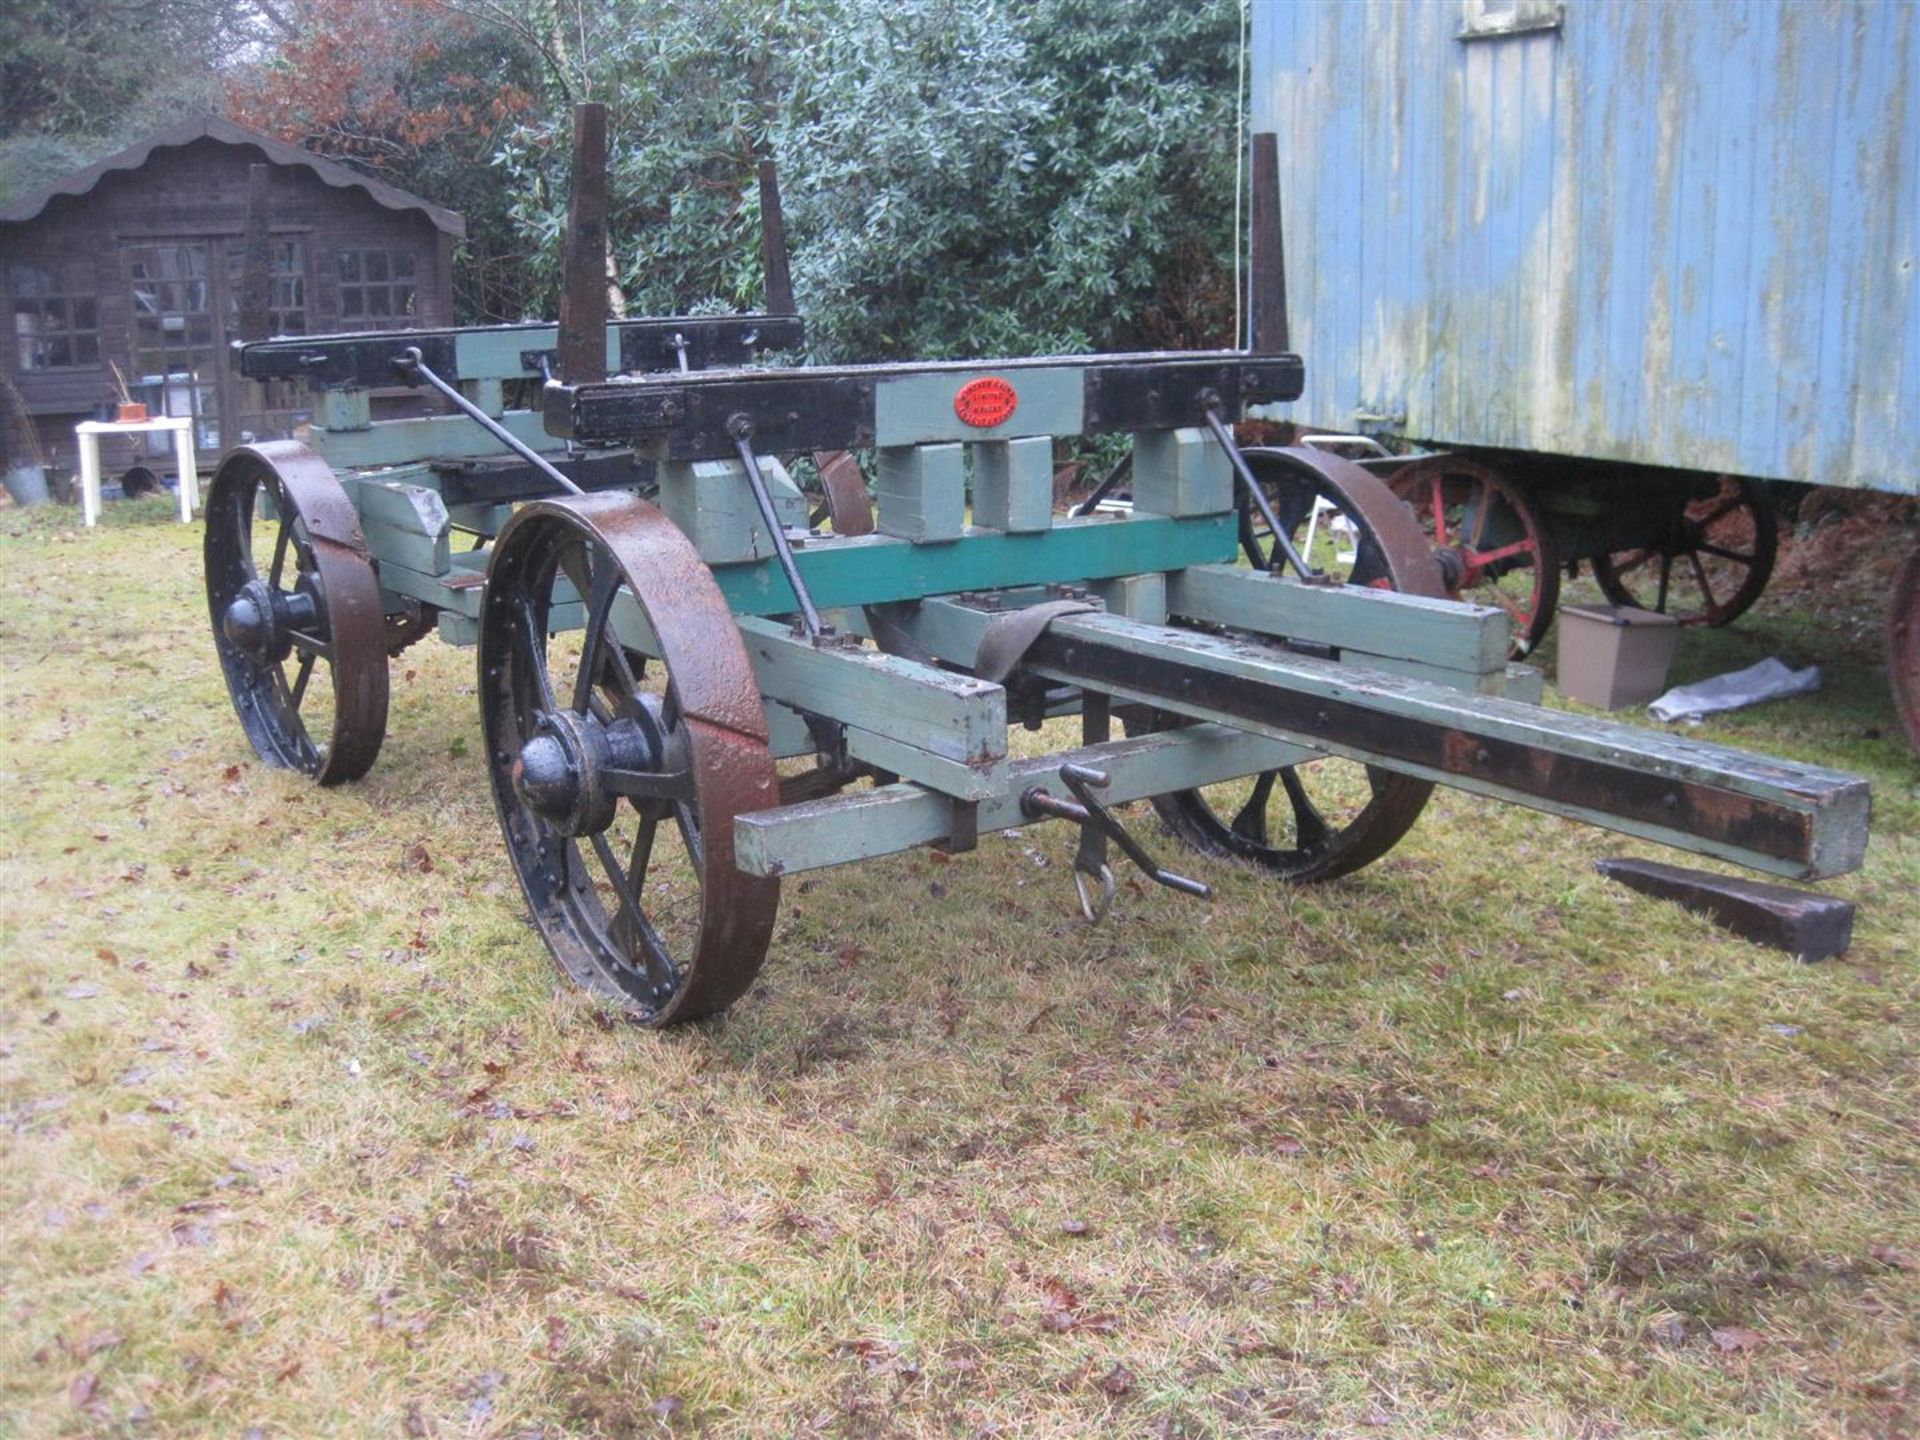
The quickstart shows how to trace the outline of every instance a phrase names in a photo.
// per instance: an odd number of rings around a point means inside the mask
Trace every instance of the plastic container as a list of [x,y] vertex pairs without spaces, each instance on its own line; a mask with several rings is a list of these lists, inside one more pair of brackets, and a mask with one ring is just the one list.
[[1679,622],[1671,616],[1630,607],[1600,606],[1563,607],[1559,613],[1557,685],[1562,694],[1601,709],[1614,710],[1646,704],[1666,690],[1669,669],[1679,635]]

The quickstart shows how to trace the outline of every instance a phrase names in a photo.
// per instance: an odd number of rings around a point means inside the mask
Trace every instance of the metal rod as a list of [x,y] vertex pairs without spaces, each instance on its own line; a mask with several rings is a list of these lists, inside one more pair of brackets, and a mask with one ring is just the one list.
[[778,561],[796,597],[804,626],[810,638],[819,638],[823,633],[822,622],[799,570],[752,447],[752,422],[746,415],[736,415],[729,420],[727,428],[733,438],[751,490],[774,547]]
[[[1305,580],[1319,580],[1324,578],[1322,572],[1310,566],[1294,547],[1284,530],[1263,489],[1252,474],[1240,449],[1222,420],[1218,406],[1210,404],[1206,410],[1207,422],[1216,440],[1225,451],[1242,485],[1268,525],[1276,548]],[[1269,568],[1277,570],[1278,566],[1269,561]]]
[[1090,496],[1071,511],[1071,515],[1076,518],[1093,514],[1102,500],[1131,472],[1133,455],[1130,449],[1119,460]]
[[394,365],[405,373],[424,381],[454,403],[459,410],[484,428],[496,439],[571,494],[579,496],[587,493],[556,467],[459,392],[458,388],[446,381],[424,364],[419,347],[409,347]]
[[1021,808],[1031,819],[1043,816],[1070,820],[1113,841],[1149,878],[1167,887],[1200,898],[1212,898],[1211,886],[1162,868],[1092,792],[1111,785],[1108,773],[1070,762],[1060,766],[1059,776],[1078,799],[1078,803],[1057,798],[1039,786],[1029,790],[1021,798]]

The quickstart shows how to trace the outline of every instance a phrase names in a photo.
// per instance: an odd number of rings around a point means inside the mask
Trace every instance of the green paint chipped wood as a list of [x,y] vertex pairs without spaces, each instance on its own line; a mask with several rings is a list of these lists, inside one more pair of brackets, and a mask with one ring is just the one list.
[[[1020,368],[1001,371],[986,367],[975,370],[940,371],[881,381],[875,388],[875,442],[882,447],[916,445],[934,442],[1000,440],[1031,436],[1071,436],[1083,432],[1085,376],[1079,367]],[[1018,399],[1013,412],[1000,424],[984,427],[964,423],[954,407],[959,393],[969,382],[1000,379],[1011,385]]]
[[[1032,823],[1020,812],[1019,797],[1036,784],[1059,790],[1059,766],[1068,762],[1088,765],[1110,775],[1109,802],[1119,804],[1166,792],[1211,784],[1316,758],[1317,752],[1220,725],[1203,724],[1010,763],[1002,797],[980,804],[977,827],[984,833]],[[953,829],[954,804],[950,798],[915,785],[897,784],[739,817],[734,833],[739,868],[759,876],[792,873],[881,856],[946,839]]]
[[918,446],[882,446],[878,451],[874,492],[877,505],[877,529],[883,534],[919,543],[958,540],[965,526],[965,486],[964,447],[956,443]]
[[[503,454],[501,443],[464,414],[379,422],[367,429],[345,431],[316,427],[310,433],[309,446],[337,470],[407,464],[432,459],[479,458]],[[522,442],[538,450],[552,450],[556,443],[547,435],[540,415],[516,410],[500,417],[500,423]]]
[[1228,458],[1209,432],[1193,428],[1139,433],[1134,444],[1131,486],[1136,513],[1179,517],[1222,513],[1233,509],[1233,474]]
[[1477,675],[1504,673],[1509,647],[1509,620],[1502,610],[1355,586],[1308,586],[1295,579],[1224,566],[1198,566],[1167,577],[1167,606],[1174,616],[1338,647],[1342,652],[1384,657]]
[[1020,532],[1044,531],[1051,524],[1053,491],[1052,441],[1045,436],[977,443],[970,446],[974,468],[973,495],[973,521],[981,527]]
[[[1090,518],[1060,521],[1043,533],[1021,534],[968,530],[963,543],[949,546],[920,546],[885,535],[811,541],[795,556],[816,603],[821,609],[915,599],[928,595],[1092,579],[1231,559],[1237,542],[1231,515],[1192,520]],[[734,611],[745,614],[786,614],[797,608],[790,588],[774,562],[719,568],[715,577]]]

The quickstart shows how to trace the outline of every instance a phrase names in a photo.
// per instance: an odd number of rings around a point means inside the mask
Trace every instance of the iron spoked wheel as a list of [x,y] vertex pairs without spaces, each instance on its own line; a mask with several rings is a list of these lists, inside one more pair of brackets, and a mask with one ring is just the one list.
[[[1215,786],[1157,796],[1153,802],[1163,822],[1178,837],[1201,853],[1247,861],[1292,882],[1324,881],[1353,872],[1388,852],[1417,820],[1433,788],[1431,783],[1330,755]],[[1345,583],[1433,596],[1445,595],[1437,566],[1413,518],[1382,481],[1350,462],[1308,448],[1248,449],[1245,456],[1297,548],[1305,546],[1309,526],[1317,522],[1312,561],[1334,559]],[[1351,555],[1345,562],[1322,554],[1322,540],[1337,517],[1334,550]],[[1156,713],[1147,728],[1162,728],[1183,722],[1172,716]]]
[[1487,466],[1445,454],[1425,457],[1396,472],[1391,481],[1392,492],[1413,509],[1439,563],[1447,594],[1464,601],[1503,608],[1512,622],[1510,655],[1516,659],[1528,655],[1549,630],[1558,600],[1560,559],[1528,494]]
[[1886,648],[1890,686],[1897,710],[1911,747],[1920,755],[1920,547],[1915,548],[1896,575],[1887,613]]
[[1777,553],[1777,522],[1770,502],[1761,485],[1746,478],[1717,476],[1705,493],[1689,501],[1673,522],[1666,538],[1653,544],[1593,561],[1594,576],[1610,602],[1667,613],[1684,625],[1722,626],[1732,622],[1758,601],[1771,576]]
[[[234,707],[256,752],[269,764],[302,772],[325,786],[358,778],[372,766],[384,738],[389,696],[385,622],[378,583],[352,503],[327,465],[298,442],[278,442],[236,449],[222,462],[212,481],[206,506],[205,579],[215,642]],[[259,500],[264,494],[272,507],[270,520]]]
[[482,716],[495,801],[511,861],[543,938],[564,974],[648,1024],[665,1025],[722,1011],[749,988],[765,957],[777,913],[779,882],[744,874],[735,866],[734,821],[738,815],[779,803],[763,703],[732,615],[699,554],[657,507],[624,495],[609,494],[526,505],[503,530],[491,563],[478,644]]

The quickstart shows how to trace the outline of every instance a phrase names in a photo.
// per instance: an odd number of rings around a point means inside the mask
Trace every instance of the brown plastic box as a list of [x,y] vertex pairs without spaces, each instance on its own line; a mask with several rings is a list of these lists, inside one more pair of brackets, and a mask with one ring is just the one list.
[[1630,607],[1600,606],[1563,607],[1559,614],[1557,684],[1562,694],[1598,708],[1612,710],[1645,704],[1664,692],[1679,632],[1679,622],[1671,616]]

